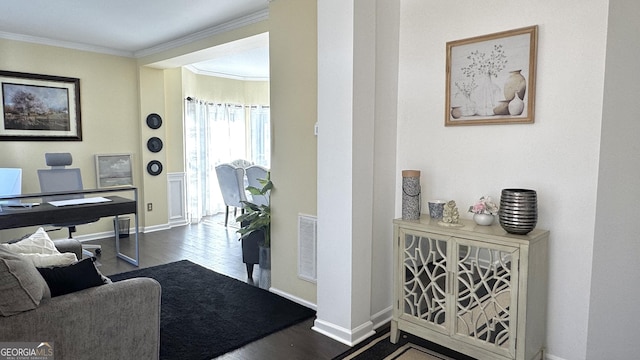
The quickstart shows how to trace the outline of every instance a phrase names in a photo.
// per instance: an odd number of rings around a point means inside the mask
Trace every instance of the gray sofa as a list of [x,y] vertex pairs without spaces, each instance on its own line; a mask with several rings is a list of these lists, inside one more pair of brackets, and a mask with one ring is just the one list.
[[71,238],[69,239],[65,239],[53,240],[54,243],[58,251],[63,252],[72,252],[76,254],[77,259],[82,259],[83,255],[81,242]]
[[[53,342],[55,359],[105,359],[158,359],[160,344],[160,301],[161,289],[158,282],[149,278],[136,278],[90,288],[69,294],[41,300],[37,308],[6,317],[0,316],[0,342]],[[71,241],[56,243],[56,247],[62,251],[82,252],[78,242]]]

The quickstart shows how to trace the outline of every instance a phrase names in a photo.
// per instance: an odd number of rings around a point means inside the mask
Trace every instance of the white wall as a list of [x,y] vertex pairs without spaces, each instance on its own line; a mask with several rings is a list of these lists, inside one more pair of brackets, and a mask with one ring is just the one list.
[[[371,213],[371,177],[357,189],[354,181],[370,174],[372,151],[371,144],[373,127],[367,125],[366,110],[359,107],[370,105],[372,85],[361,94],[356,94],[356,88],[365,73],[370,74],[371,62],[364,59],[361,69],[354,68],[356,56],[367,53],[369,41],[356,50],[355,40],[360,34],[354,30],[354,19],[361,14],[354,1],[330,0],[318,3],[318,169],[317,316],[314,326],[315,330],[348,344],[354,343],[371,331],[370,315]],[[366,197],[360,204],[358,196],[364,193]],[[364,26],[368,28],[369,24],[366,20]],[[374,121],[369,117],[372,126]]]
[[393,270],[393,231],[390,220],[395,215],[395,181],[400,175],[395,172],[396,162],[396,139],[397,123],[398,59],[400,8],[400,2],[393,0],[377,0],[376,49],[376,78],[374,147],[373,190],[373,218],[371,275],[372,279],[371,309],[374,326],[387,322],[391,315],[391,307],[393,292]]
[[611,0],[610,5],[604,95],[604,103],[597,206],[596,211],[595,237],[589,313],[589,329],[587,353],[587,359],[629,359],[638,358],[640,350],[637,331],[640,325],[638,314],[638,301],[640,294],[638,284],[640,244],[637,237],[640,230],[636,209],[640,195],[640,189],[637,185],[640,174],[640,143],[637,138],[640,133],[640,103],[638,99],[640,84],[635,70],[640,56],[640,43],[637,38],[640,33],[640,3],[621,0]]
[[[550,230],[548,319],[547,346],[549,355],[565,359],[585,359],[586,351],[592,254],[594,233],[606,35],[607,29],[607,2],[601,0],[549,2],[495,0],[475,1],[403,0],[401,7],[397,173],[406,168],[422,170],[423,203],[430,198],[455,199],[463,216],[469,217],[465,209],[484,193],[499,198],[501,188],[520,187],[537,189],[539,202],[539,227]],[[535,123],[528,125],[500,125],[444,127],[444,105],[446,42],[535,24],[539,25],[538,64]],[[399,176],[396,188],[396,214],[400,214]]]

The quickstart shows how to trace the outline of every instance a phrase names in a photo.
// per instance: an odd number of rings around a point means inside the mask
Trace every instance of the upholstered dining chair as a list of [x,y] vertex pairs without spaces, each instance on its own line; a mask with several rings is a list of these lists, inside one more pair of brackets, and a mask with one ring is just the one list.
[[254,164],[253,163],[247,160],[243,159],[237,159],[232,161],[231,160],[230,164],[236,167],[243,168],[245,169],[250,166]]
[[225,214],[225,227],[228,225],[229,207],[234,207],[234,217],[237,213],[237,208],[243,209],[241,201],[247,201],[244,183],[244,169],[240,167],[237,167],[228,163],[223,164],[220,164],[215,167],[216,172],[220,189],[226,209]]
[[[258,165],[251,165],[245,169],[246,176],[248,185],[254,187],[258,189],[262,189],[263,185],[259,183],[259,179],[266,179],[267,175],[268,169],[262,166]],[[266,195],[251,195],[251,202],[257,205],[269,205],[269,198],[268,200],[269,193]]]

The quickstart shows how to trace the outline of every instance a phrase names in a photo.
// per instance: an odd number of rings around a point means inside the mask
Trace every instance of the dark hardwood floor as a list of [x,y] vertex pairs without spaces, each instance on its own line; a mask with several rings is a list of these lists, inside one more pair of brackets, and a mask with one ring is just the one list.
[[[140,268],[148,267],[186,259],[205,267],[253,285],[253,281],[248,279],[245,266],[242,260],[241,247],[235,227],[224,227],[224,215],[209,218],[200,224],[173,228],[169,230],[140,234],[139,244]],[[273,334],[217,358],[225,360],[265,360],[298,359],[302,360],[319,359],[330,359],[349,349],[348,346],[320,334],[311,329],[314,319],[310,319]],[[116,257],[114,237],[90,242],[102,245],[102,251],[98,259],[100,271],[107,276],[136,269],[136,267]],[[120,240],[121,251],[127,255],[132,254],[133,236]],[[253,279],[259,279],[259,270],[257,265],[254,270]]]

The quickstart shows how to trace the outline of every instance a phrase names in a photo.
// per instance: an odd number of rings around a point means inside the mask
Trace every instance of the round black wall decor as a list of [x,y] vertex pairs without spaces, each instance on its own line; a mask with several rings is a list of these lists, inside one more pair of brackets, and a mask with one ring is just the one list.
[[148,150],[154,153],[156,153],[163,149],[163,143],[161,139],[157,137],[153,137],[148,140],[147,145]]
[[162,171],[163,167],[160,161],[154,160],[153,160],[148,163],[147,168],[147,172],[151,175],[155,176],[159,175]]
[[149,128],[153,129],[157,129],[161,127],[162,123],[162,119],[159,114],[154,113],[147,115],[146,122]]

